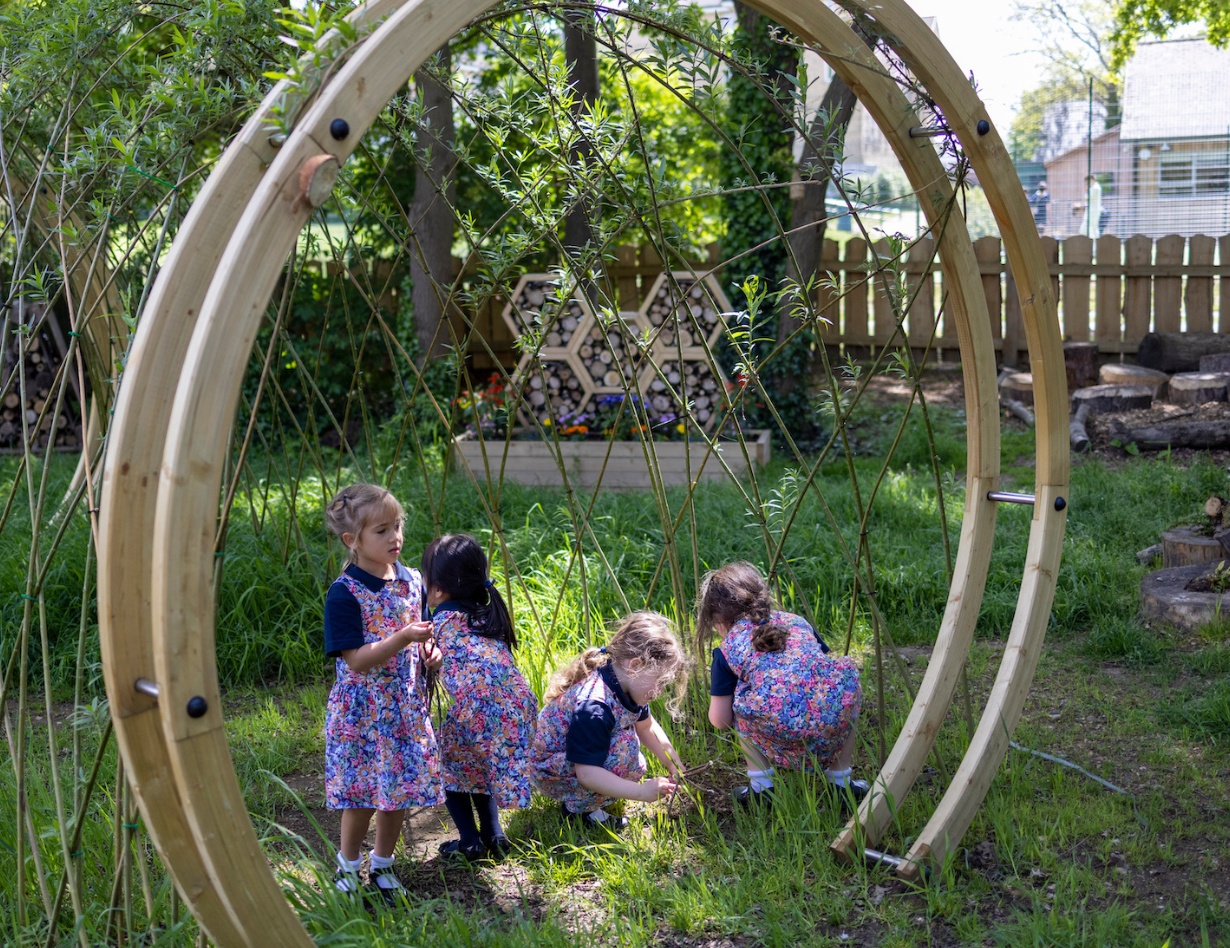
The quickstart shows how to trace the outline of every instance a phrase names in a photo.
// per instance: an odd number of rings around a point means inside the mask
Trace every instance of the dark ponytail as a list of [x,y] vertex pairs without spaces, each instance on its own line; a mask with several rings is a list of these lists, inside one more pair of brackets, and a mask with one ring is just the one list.
[[784,649],[789,636],[789,627],[771,622],[773,605],[767,582],[755,566],[746,562],[735,562],[708,573],[703,579],[698,603],[697,622],[697,645],[699,654],[703,654],[711,639],[714,628],[718,623],[728,628],[744,618],[753,623],[751,645],[758,652],[778,652]]
[[488,577],[488,561],[483,549],[473,537],[463,534],[443,535],[429,543],[422,555],[421,570],[425,584],[464,604],[474,632],[485,637],[504,642],[511,648],[516,648],[516,636],[510,612],[498,589]]

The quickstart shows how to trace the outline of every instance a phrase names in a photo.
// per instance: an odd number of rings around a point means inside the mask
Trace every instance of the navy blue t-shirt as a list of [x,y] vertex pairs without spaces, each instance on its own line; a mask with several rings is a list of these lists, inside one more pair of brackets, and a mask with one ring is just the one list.
[[[604,767],[610,752],[611,737],[615,730],[616,722],[613,710],[607,704],[594,700],[588,700],[578,704],[573,711],[566,739],[565,757],[570,763]],[[627,711],[637,713],[637,721],[646,720],[650,715],[649,707],[635,704],[626,694],[619,682],[611,663],[607,663],[598,669],[599,675]]]
[[[737,677],[729,665],[724,655],[719,648],[714,648],[712,654],[710,694],[714,697],[732,696],[735,692],[738,681]],[[814,633],[824,653],[828,653],[830,649],[818,633]]]
[[[326,655],[331,658],[340,657],[343,651],[360,647],[365,644],[362,612],[358,601],[343,582],[333,582],[327,593],[324,612],[324,638]],[[387,581],[371,574],[352,563],[345,568],[345,574],[361,583],[372,592],[380,591]],[[416,579],[406,566],[399,562],[394,564],[395,578],[413,583]]]

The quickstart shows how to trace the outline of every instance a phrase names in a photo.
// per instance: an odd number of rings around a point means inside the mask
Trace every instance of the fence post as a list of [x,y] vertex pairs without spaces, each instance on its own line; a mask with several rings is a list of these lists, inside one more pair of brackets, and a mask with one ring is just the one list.
[[1152,278],[1152,241],[1149,237],[1137,235],[1126,240],[1125,266],[1127,275],[1124,296],[1124,351],[1133,351],[1150,328]]
[[974,252],[982,273],[982,281],[991,327],[993,343],[1002,345],[1003,333],[1003,296],[1002,285],[1003,263],[1001,257],[1001,240],[994,236],[985,236],[974,241]]
[[[1157,243],[1155,264],[1158,274],[1154,280],[1153,303],[1153,325],[1156,332],[1179,332],[1181,324],[1182,277],[1179,273],[1185,254],[1185,238],[1180,235],[1168,235],[1160,238]],[[1163,275],[1168,268],[1175,268],[1175,276]]]
[[[1185,295],[1186,329],[1190,332],[1205,332],[1212,331],[1213,321],[1213,276],[1188,274]],[[1217,241],[1214,238],[1202,235],[1193,235],[1189,242],[1188,263],[1191,268],[1212,268]]]
[[1093,241],[1088,236],[1078,235],[1063,240],[1062,247],[1063,295],[1062,300],[1063,322],[1065,335],[1070,341],[1084,342],[1090,339],[1090,300],[1091,278],[1081,270],[1091,271],[1093,256]]

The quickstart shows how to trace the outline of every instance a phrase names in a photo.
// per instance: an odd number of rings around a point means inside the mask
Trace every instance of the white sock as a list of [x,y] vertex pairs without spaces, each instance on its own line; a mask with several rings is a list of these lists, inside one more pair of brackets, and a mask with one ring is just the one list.
[[850,779],[852,772],[852,768],[846,768],[844,769],[833,769],[824,771],[824,775],[829,782],[840,787],[848,787],[850,783]]
[[587,818],[594,823],[602,823],[609,819],[610,815],[602,808],[599,808],[587,814]]
[[[394,862],[394,856],[382,857],[373,851],[370,856],[370,863],[372,871],[391,868]],[[385,873],[376,876],[377,886],[382,889],[391,889],[402,888],[400,881],[390,873]]]
[[773,767],[763,771],[757,770],[758,771],[749,770],[748,774],[750,787],[753,792],[762,792],[773,788],[773,783],[772,779],[773,771]]
[[337,866],[342,875],[335,880],[335,889],[346,893],[357,891],[358,887],[358,874],[361,864],[361,859],[350,861],[338,851],[337,858]]

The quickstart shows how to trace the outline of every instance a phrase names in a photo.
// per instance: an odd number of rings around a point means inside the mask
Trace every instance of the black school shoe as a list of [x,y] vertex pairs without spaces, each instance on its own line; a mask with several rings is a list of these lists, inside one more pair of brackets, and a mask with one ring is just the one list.
[[441,844],[438,848],[439,854],[444,858],[452,861],[472,863],[487,857],[489,852],[487,845],[481,841],[463,845],[460,839],[454,839]]
[[494,860],[500,860],[510,854],[513,848],[513,844],[509,841],[507,837],[502,834],[483,841],[486,851],[487,856]]
[[[398,879],[392,867],[380,869],[371,869],[370,874],[370,881],[368,887],[368,895],[370,899],[382,901],[387,908],[396,908],[402,905],[406,898],[406,891]],[[388,876],[398,883],[393,887],[387,888],[379,886],[379,879],[384,876]]]
[[[603,828],[615,833],[627,828],[630,820],[625,816],[614,816],[606,813],[600,809],[585,813],[576,813],[567,809],[566,805],[561,804],[561,808],[566,818],[578,824],[587,829],[598,828]],[[604,813],[604,818],[597,817],[597,813]]]
[[836,796],[841,815],[847,817],[853,814],[870,791],[870,786],[866,780],[850,780],[846,787],[834,784],[828,784],[829,791]]
[[737,806],[749,809],[756,807],[770,807],[774,790],[772,786],[760,791],[755,791],[749,786],[743,786],[735,789],[732,795],[733,801]]

